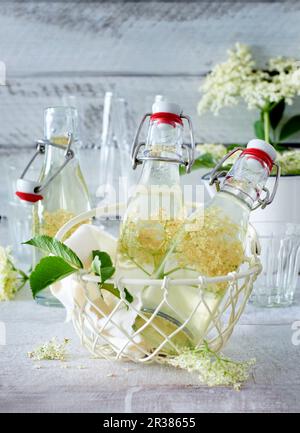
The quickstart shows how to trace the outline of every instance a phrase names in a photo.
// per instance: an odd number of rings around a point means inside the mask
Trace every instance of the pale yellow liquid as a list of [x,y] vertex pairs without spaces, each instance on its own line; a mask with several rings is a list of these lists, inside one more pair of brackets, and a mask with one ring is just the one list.
[[[138,220],[134,221],[128,218],[122,229],[119,245],[119,264],[122,274],[126,273],[128,278],[162,278],[166,275],[173,279],[196,278],[200,275],[210,277],[225,276],[230,272],[237,270],[244,260],[244,241],[245,235],[243,225],[237,223],[242,218],[247,218],[247,211],[242,208],[242,215],[235,214],[235,222],[225,213],[223,200],[217,200],[213,205],[205,209],[204,215],[196,213],[183,224],[182,220],[167,221],[163,220]],[[158,316],[159,326],[168,336],[188,319],[186,326],[174,339],[177,346],[199,345],[203,341],[226,291],[228,283],[209,284],[201,289],[197,286],[181,286],[169,285],[167,298],[161,307]],[[141,288],[144,311],[151,315],[163,298],[164,293],[160,287],[146,286]],[[164,339],[153,330],[148,329],[147,338],[152,340],[157,345]],[[167,343],[165,349],[170,352],[172,350]],[[140,326],[145,322],[139,318]]]

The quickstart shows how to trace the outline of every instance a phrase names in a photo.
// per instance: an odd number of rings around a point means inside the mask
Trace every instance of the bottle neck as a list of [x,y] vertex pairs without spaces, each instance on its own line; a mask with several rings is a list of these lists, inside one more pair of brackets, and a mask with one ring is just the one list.
[[264,160],[248,155],[244,155],[242,154],[235,163],[228,173],[222,186],[220,191],[231,195],[246,205],[250,211],[259,198],[270,174],[270,169]]
[[148,161],[144,162],[140,179],[139,184],[147,186],[156,185],[165,185],[171,187],[175,185],[180,185],[179,165],[175,163],[155,161]]
[[178,124],[173,124],[159,123],[159,121],[153,121],[150,125],[143,157],[156,158],[159,160],[144,160],[141,177],[139,183],[145,185],[166,185],[171,186],[180,184],[179,163],[161,160],[159,158],[167,158],[174,159],[179,161],[182,157],[182,126]]
[[233,181],[229,182],[226,182],[221,189],[221,193],[232,196],[233,197],[240,202],[248,207],[249,211],[250,212],[252,208],[255,201],[255,195],[257,198],[257,194],[254,188],[249,189],[248,187],[247,192],[245,186],[244,188],[240,186],[240,185]]
[[49,171],[50,166],[58,166],[62,164],[64,159],[64,150],[62,149],[56,148],[52,146],[47,146],[45,154],[45,165],[48,169]]
[[[65,137],[47,137],[52,143],[60,145],[62,147],[58,148],[50,145],[46,146],[45,158],[44,163],[44,174],[47,174],[54,170],[57,170],[65,161],[65,153],[67,149],[68,145],[68,139]],[[73,151],[76,143],[71,144],[71,148]]]

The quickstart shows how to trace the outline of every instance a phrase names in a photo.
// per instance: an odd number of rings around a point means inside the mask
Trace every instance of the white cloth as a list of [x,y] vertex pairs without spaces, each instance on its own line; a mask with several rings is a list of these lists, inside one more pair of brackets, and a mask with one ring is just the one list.
[[[117,241],[114,237],[97,227],[85,224],[79,227],[65,242],[78,256],[82,262],[85,270],[90,268],[92,261],[92,250],[99,250],[107,252],[114,262],[116,255]],[[54,296],[65,306],[67,313],[67,322],[71,319],[72,313],[75,305],[74,302],[81,306],[85,303],[85,295],[82,283],[79,279],[77,274],[73,274],[69,276],[51,286],[51,290]],[[99,298],[99,290],[96,283],[88,286],[88,293],[92,300]]]
[[[97,283],[92,282],[84,283],[77,273],[69,276],[51,286],[51,290],[53,294],[64,306],[67,312],[66,321],[71,320],[74,309],[76,305],[83,309],[89,320],[85,323],[92,331],[97,333],[101,330],[101,335],[104,343],[109,343],[117,352],[124,349],[124,354],[129,355],[133,357],[142,355],[136,346],[142,344],[142,338],[139,336],[131,337],[134,333],[133,326],[137,315],[135,311],[122,303],[116,309],[111,320],[107,322],[107,317],[117,305],[120,302],[118,298],[104,289],[101,294]],[[92,250],[98,250],[107,252],[115,264],[117,244],[117,239],[99,228],[91,225],[81,225],[64,243],[71,248],[78,256],[84,265],[84,269],[88,271],[92,262]],[[134,299],[131,305],[139,312],[142,304],[140,291],[137,286],[136,292],[132,293]],[[131,343],[127,338],[126,333],[132,339]],[[87,303],[87,297],[92,303]]]

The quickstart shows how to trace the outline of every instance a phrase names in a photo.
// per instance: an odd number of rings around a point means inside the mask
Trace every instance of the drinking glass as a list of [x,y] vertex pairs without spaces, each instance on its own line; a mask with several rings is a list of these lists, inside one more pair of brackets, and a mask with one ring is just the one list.
[[[15,193],[17,190],[17,180],[24,168],[24,160],[28,159],[28,152],[21,149],[17,154],[15,153],[6,158],[6,163],[4,169],[5,190],[4,201],[4,212],[7,217],[7,226],[8,230],[7,237],[7,244],[11,245],[13,256],[21,267],[24,266],[29,268],[32,263],[32,256],[33,248],[22,245],[22,242],[29,240],[32,236],[32,205],[22,201],[17,197]],[[33,165],[28,172],[28,178],[33,179],[37,179],[37,168]]]
[[258,233],[261,246],[261,259],[263,267],[262,272],[255,283],[253,293],[251,299],[255,305],[265,307],[273,307],[288,306],[293,303],[296,289],[299,284],[300,258],[300,224],[281,222],[255,222],[253,224]]

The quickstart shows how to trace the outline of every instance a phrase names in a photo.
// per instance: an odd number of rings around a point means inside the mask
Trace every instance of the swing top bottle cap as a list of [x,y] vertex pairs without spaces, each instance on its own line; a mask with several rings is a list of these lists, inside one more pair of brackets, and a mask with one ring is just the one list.
[[40,186],[37,182],[20,178],[17,181],[17,189],[16,194],[21,200],[26,202],[32,204],[43,199],[43,196],[36,192],[35,193],[36,189]]
[[275,161],[277,156],[276,151],[272,145],[263,140],[259,139],[254,139],[250,140],[247,146],[247,149],[257,149],[265,152],[271,159],[273,163]]
[[182,121],[181,117],[182,111],[181,107],[177,104],[164,100],[157,99],[152,106],[152,110],[151,121],[155,121],[156,120],[160,123],[166,123],[175,126],[175,123],[182,125]]
[[164,100],[156,100],[152,106],[152,113],[154,114],[160,112],[165,112],[175,114],[178,116],[180,116],[182,112],[182,110],[180,106],[178,104]]
[[271,172],[273,166],[277,156],[276,152],[272,145],[271,145],[263,140],[258,139],[254,139],[248,142],[247,148],[243,151],[241,155],[248,155],[255,159],[259,161],[264,161],[264,162],[268,167],[269,171]]

